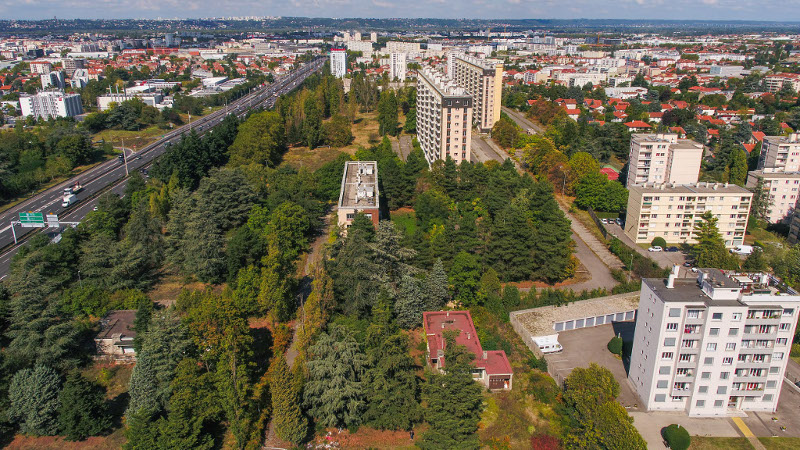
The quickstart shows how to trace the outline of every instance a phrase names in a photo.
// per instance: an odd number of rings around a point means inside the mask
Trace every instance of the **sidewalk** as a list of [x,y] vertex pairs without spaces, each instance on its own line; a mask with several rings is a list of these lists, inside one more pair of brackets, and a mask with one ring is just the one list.
[[567,207],[562,202],[562,200],[556,197],[559,208],[563,211],[567,218],[571,220],[571,227],[573,231],[603,262],[609,269],[622,269],[624,265],[607,247],[605,243],[602,242],[593,234],[582,223],[569,212]]

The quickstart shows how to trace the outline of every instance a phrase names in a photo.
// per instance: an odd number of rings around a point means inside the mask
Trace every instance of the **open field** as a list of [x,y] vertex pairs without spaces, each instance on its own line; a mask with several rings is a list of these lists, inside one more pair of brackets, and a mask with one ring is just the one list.
[[93,135],[93,142],[99,142],[104,141],[111,144],[115,147],[120,147],[124,144],[126,148],[130,148],[137,151],[145,147],[159,138],[169,131],[155,126],[136,131],[118,130],[105,130]]
[[734,438],[730,437],[709,437],[693,436],[691,439],[691,444],[688,450],[712,450],[716,449],[735,450],[752,450],[753,448],[747,439],[743,437],[738,437]]
[[794,450],[800,448],[800,438],[784,437],[760,437],[759,440],[768,450]]

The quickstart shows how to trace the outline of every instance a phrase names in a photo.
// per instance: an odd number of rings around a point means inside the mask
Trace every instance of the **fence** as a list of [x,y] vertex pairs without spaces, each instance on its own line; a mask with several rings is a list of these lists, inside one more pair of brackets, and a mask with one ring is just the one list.
[[600,218],[597,217],[597,216],[591,207],[590,206],[587,210],[590,216],[593,220],[603,235],[604,238],[607,239],[609,234],[607,230],[602,222]]

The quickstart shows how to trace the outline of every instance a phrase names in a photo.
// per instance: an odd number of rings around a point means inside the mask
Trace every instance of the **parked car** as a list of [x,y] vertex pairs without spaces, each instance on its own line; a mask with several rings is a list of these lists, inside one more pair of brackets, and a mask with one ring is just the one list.
[[651,246],[653,247],[649,247],[648,250],[650,252],[662,252],[663,250],[663,248],[659,246]]
[[683,266],[688,268],[693,266],[693,262],[689,261],[688,261],[684,263]]
[[670,246],[665,249],[665,251],[670,252],[678,252],[679,250],[679,248],[675,246]]
[[617,222],[615,223],[621,227],[623,226],[623,222],[621,218],[617,218],[615,222]]

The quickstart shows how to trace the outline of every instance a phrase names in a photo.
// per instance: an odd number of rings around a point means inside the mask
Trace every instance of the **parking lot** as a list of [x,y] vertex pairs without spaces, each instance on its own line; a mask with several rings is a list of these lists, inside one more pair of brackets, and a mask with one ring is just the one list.
[[686,254],[680,251],[672,252],[649,252],[644,248],[637,244],[625,234],[620,226],[616,223],[610,223],[605,225],[607,231],[644,256],[651,258],[662,267],[669,268],[676,264],[682,266],[679,277],[688,277],[692,276],[689,270],[682,265],[690,258]]
[[607,350],[607,344],[615,335],[620,334],[623,340],[629,341],[633,339],[634,322],[628,321],[588,328],[560,332],[558,339],[563,348],[563,352],[545,355],[550,372],[560,385],[575,367],[587,367],[593,362],[610,370],[620,385],[619,403],[629,409],[638,407],[638,399],[631,386],[627,381],[627,373],[622,361]]

